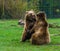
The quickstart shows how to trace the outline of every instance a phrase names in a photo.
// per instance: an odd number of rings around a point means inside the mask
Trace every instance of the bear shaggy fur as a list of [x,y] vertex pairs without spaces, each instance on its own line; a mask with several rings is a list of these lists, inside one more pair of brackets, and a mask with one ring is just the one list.
[[31,36],[34,32],[33,30],[32,32],[30,31],[34,25],[36,21],[36,15],[34,11],[32,10],[29,11],[27,11],[25,17],[25,22],[24,29],[22,37],[22,42],[24,42],[29,39],[31,38]]
[[35,30],[34,31],[36,32],[32,34],[31,41],[32,44],[39,45],[46,44],[50,42],[50,36],[48,30],[48,24],[46,20],[46,14],[44,12],[41,12],[37,13],[37,17],[36,20],[37,20],[34,26],[34,29],[33,27],[31,31]]

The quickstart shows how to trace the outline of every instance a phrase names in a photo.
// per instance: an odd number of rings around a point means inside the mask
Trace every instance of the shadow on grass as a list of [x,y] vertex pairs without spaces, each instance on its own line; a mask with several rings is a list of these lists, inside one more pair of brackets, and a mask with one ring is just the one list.
[[15,39],[11,40],[11,44],[10,42],[11,46],[15,46],[13,47],[18,46],[29,46],[30,44],[30,42],[29,41],[23,42],[20,41],[22,40]]
[[11,42],[11,46],[15,46],[13,47],[18,46],[19,48],[19,46],[23,47],[30,46],[51,46],[49,45],[53,46],[57,46],[60,45],[60,43],[56,42],[57,43],[52,42],[48,44],[42,45],[32,45],[29,41],[23,42],[21,42],[21,41],[17,39],[13,39]]
[[46,45],[60,45],[60,43],[56,42],[57,43],[52,42]]

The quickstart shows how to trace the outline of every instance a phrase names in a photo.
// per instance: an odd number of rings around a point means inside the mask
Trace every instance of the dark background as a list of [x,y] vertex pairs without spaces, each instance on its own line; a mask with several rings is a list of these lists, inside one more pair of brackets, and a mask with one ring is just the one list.
[[0,0],[0,19],[21,19],[19,18],[23,19],[26,11],[29,10],[33,9],[34,11],[35,9],[36,13],[39,11],[45,11],[47,15],[47,18],[60,18],[60,0]]

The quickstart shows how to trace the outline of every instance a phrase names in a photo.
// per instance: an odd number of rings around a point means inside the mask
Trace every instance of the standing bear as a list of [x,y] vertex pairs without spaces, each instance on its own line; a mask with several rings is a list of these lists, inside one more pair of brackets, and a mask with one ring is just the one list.
[[37,20],[34,26],[31,30],[32,31],[34,31],[33,35],[32,33],[31,42],[32,44],[39,45],[46,44],[50,42],[50,35],[48,29],[48,24],[46,18],[46,14],[44,12],[41,12],[37,13],[36,21]]
[[28,11],[27,10],[25,17],[25,22],[24,29],[22,37],[22,42],[24,42],[29,39],[31,38],[31,36],[34,32],[35,31],[30,31],[34,25],[36,21],[36,15],[34,11],[32,10]]

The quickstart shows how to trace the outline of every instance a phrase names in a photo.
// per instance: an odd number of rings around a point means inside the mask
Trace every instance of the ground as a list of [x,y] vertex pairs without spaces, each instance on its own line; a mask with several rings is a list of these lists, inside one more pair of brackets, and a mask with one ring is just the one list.
[[[51,36],[51,43],[46,45],[39,45],[41,46],[36,45],[32,45],[31,43],[27,41],[24,43],[20,42],[22,34],[23,28],[23,26],[16,25],[18,24],[18,20],[0,20],[0,51],[60,51],[60,36]],[[60,32],[60,28],[49,28],[50,33],[51,35],[54,34],[59,34]],[[55,23],[59,25],[60,25],[60,19],[48,19],[48,22],[51,23]]]

